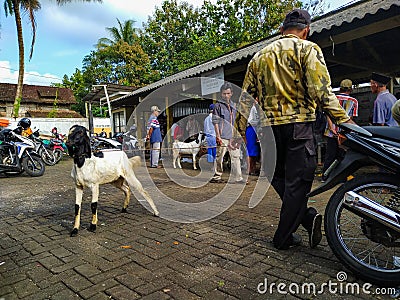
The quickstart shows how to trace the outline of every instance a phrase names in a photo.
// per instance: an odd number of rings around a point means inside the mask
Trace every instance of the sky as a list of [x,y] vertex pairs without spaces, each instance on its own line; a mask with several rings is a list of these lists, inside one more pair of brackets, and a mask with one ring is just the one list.
[[[42,8],[36,13],[37,29],[33,58],[29,61],[29,50],[32,36],[28,16],[24,15],[22,20],[23,24],[25,48],[25,72],[24,83],[35,85],[48,85],[52,83],[61,82],[64,75],[70,76],[78,69],[82,69],[82,59],[94,49],[99,38],[109,37],[106,31],[106,27],[118,27],[117,18],[122,22],[129,19],[136,20],[135,26],[140,27],[154,11],[156,6],[161,6],[162,0],[103,0],[103,3],[87,3],[74,1],[63,6],[57,6],[54,0],[41,0]],[[13,16],[6,17],[2,8],[0,14],[0,83],[17,83],[18,69],[18,48],[15,21]],[[329,5],[329,11],[355,1],[347,0],[325,0]],[[196,7],[202,4],[204,0],[185,0]]]

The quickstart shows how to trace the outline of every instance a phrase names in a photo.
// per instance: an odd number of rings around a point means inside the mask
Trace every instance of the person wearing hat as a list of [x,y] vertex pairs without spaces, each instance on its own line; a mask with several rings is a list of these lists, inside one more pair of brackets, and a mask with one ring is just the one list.
[[[327,116],[327,124],[324,133],[327,142],[323,168],[322,173],[324,174],[331,164],[337,159],[339,154],[338,133],[339,129],[337,125],[333,123],[331,119]],[[355,98],[350,96],[350,94],[352,91],[352,81],[349,79],[343,79],[340,84],[340,88],[339,92],[336,96],[338,99],[340,104],[351,118],[358,116],[358,102]],[[326,180],[327,176],[322,175],[322,183]]]
[[373,114],[373,124],[379,126],[398,126],[398,123],[393,119],[392,112],[392,107],[397,100],[395,96],[388,91],[386,87],[389,82],[390,82],[391,78],[385,75],[376,73],[372,73],[370,82],[371,86],[371,90],[373,94],[377,94],[377,97],[374,103]]
[[[207,148],[207,160],[210,164],[215,162],[217,149],[215,129],[213,124],[212,121],[212,116],[214,108],[214,104],[210,104],[209,109],[209,115],[205,118],[204,123],[204,132],[206,136]],[[213,171],[215,171],[215,167],[214,165]]]
[[272,130],[274,137],[276,151],[263,151],[263,169],[267,172],[268,153],[276,153],[276,165],[271,183],[282,200],[279,222],[273,238],[273,244],[275,248],[283,250],[301,244],[301,236],[295,233],[301,223],[309,233],[309,245],[312,249],[319,244],[322,238],[321,226],[323,217],[313,207],[307,207],[308,200],[307,195],[311,189],[316,165],[316,146],[314,140],[314,123],[316,119],[316,109],[318,105],[335,123],[352,122],[332,91],[330,78],[322,51],[318,45],[307,40],[310,30],[311,18],[309,13],[302,9],[294,9],[287,14],[280,30],[281,37],[268,45],[255,54],[249,63],[242,88],[242,92],[235,124],[240,133],[243,137],[247,126],[247,121],[253,102],[251,98],[258,99],[261,109],[260,116],[261,136],[260,134],[261,147],[270,148],[272,144],[268,140],[268,130]]
[[159,163],[160,151],[162,139],[159,120],[158,122],[158,117],[160,113],[160,109],[156,106],[152,106],[151,109],[152,114],[150,116],[148,120],[146,140],[150,140],[150,168],[161,168],[158,163]]

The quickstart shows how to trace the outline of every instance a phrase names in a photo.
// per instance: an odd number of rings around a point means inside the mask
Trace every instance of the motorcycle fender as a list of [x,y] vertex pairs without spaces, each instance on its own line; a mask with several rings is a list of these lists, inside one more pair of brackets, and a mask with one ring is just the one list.
[[310,192],[307,196],[310,197],[317,195],[326,191],[334,187],[338,184],[346,181],[347,177],[362,167],[374,164],[367,156],[359,153],[348,150],[344,158],[336,167],[331,173],[328,178],[326,182]]

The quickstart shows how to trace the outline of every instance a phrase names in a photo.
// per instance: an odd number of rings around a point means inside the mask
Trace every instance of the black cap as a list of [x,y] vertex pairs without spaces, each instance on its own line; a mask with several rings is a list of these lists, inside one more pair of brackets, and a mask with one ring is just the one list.
[[379,83],[386,85],[390,82],[391,79],[392,78],[385,75],[376,73],[372,73],[371,77],[371,81],[372,80]]
[[311,24],[311,17],[307,10],[300,9],[294,9],[287,14],[283,23],[283,26],[286,30],[286,28],[299,26],[303,25],[305,27]]

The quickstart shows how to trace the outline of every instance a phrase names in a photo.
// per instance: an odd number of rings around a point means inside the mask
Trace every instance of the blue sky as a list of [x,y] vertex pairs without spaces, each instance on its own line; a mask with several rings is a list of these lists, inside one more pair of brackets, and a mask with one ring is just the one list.
[[[136,26],[139,27],[147,20],[147,16],[151,15],[155,7],[163,2],[159,0],[103,0],[103,4],[95,3],[84,3],[74,2],[60,7],[56,5],[55,1],[41,0],[42,9],[36,13],[37,25],[37,37],[32,60],[28,61],[29,50],[31,39],[31,32],[27,16],[23,16],[23,23],[26,59],[24,84],[49,85],[54,82],[60,82],[65,73],[70,76],[74,73],[76,68],[81,69],[83,57],[91,52],[100,37],[108,37],[105,28],[117,26],[117,17],[121,22],[130,19],[136,20]],[[13,16],[5,17],[3,9],[1,9],[0,16],[0,82],[16,83],[18,72],[18,52],[15,23]],[[326,0],[330,5],[330,11],[353,1],[347,0]],[[186,0],[195,6],[200,6],[204,0]]]

